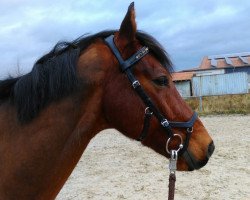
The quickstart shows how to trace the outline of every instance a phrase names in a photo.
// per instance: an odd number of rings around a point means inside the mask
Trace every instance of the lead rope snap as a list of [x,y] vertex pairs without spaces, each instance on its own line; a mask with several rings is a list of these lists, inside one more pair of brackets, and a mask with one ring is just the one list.
[[174,173],[174,175],[177,168],[177,163],[178,155],[178,151],[176,150],[171,150],[171,156],[169,164],[169,167],[170,173]]
[[[175,173],[177,169],[178,152],[183,148],[183,142],[182,138],[179,134],[175,134],[170,138],[169,138],[166,144],[166,150],[170,155],[169,168],[170,172],[169,179],[169,189],[168,200],[174,200],[175,186],[176,179],[176,175]],[[177,137],[180,141],[180,143],[178,149],[173,150],[169,150],[169,146],[171,139],[173,139],[174,138],[172,137]]]
[[175,186],[176,177],[175,173],[177,168],[178,152],[178,150],[171,150],[171,155],[169,165],[170,174],[169,177],[169,193],[168,200],[174,200]]

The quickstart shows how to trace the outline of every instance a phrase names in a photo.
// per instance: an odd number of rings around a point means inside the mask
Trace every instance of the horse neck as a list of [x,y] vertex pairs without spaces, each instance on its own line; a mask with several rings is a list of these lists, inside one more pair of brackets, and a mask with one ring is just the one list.
[[102,93],[102,89],[98,89],[88,94],[88,98],[83,100],[79,96],[75,97],[69,97],[64,99],[59,102],[53,103],[43,110],[40,115],[31,122],[25,125],[20,126],[15,118],[16,114],[13,108],[9,106],[1,108],[0,121],[1,132],[0,137],[0,157],[4,164],[0,166],[0,172],[1,176],[0,183],[0,199],[7,199],[12,196],[15,199],[53,199],[58,193],[77,163],[89,142],[99,131],[103,130],[106,126],[101,113],[100,101]]

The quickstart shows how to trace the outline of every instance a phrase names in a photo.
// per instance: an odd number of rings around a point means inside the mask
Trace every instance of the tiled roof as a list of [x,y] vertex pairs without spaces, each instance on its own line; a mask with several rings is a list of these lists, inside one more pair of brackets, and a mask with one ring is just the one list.
[[243,53],[228,54],[218,55],[208,56],[204,57],[198,69],[196,70],[213,69],[217,69],[231,67],[235,67],[250,66],[250,52],[245,52]]
[[176,73],[172,73],[172,77],[173,81],[178,81],[191,80],[193,76],[194,72],[174,72]]
[[197,75],[197,71],[212,70],[219,69],[223,69],[231,67],[240,67],[249,66],[250,68],[250,52],[245,52],[241,53],[227,54],[208,56],[204,57],[199,67],[181,71],[181,72],[172,73],[173,81],[178,81],[191,80],[195,73]]

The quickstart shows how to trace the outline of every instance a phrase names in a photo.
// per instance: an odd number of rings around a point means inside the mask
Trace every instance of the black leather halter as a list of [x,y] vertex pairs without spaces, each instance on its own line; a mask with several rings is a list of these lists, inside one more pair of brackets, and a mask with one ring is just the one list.
[[144,126],[141,134],[137,140],[142,141],[146,136],[149,128],[151,116],[154,115],[160,123],[162,127],[165,131],[169,139],[175,136],[171,128],[186,128],[187,132],[186,138],[182,149],[180,150],[179,155],[181,155],[188,147],[189,141],[193,128],[194,123],[197,119],[197,115],[196,111],[188,122],[178,122],[168,121],[160,112],[154,104],[150,98],[145,92],[140,84],[140,83],[133,74],[131,70],[131,67],[136,63],[148,53],[149,53],[149,48],[144,46],[129,58],[127,60],[123,60],[122,56],[121,55],[114,42],[114,35],[112,35],[104,39],[106,43],[107,44],[117,59],[120,65],[122,72],[125,72],[132,86],[137,93],[140,97],[146,106],[145,113]]

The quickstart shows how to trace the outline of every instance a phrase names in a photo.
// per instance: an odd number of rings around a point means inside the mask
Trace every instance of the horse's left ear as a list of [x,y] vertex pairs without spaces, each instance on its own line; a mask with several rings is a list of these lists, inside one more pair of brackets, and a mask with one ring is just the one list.
[[128,8],[128,10],[125,17],[122,22],[120,27],[118,35],[118,39],[121,40],[126,41],[128,43],[134,40],[135,40],[136,36],[136,26],[135,15],[134,2],[132,2]]

